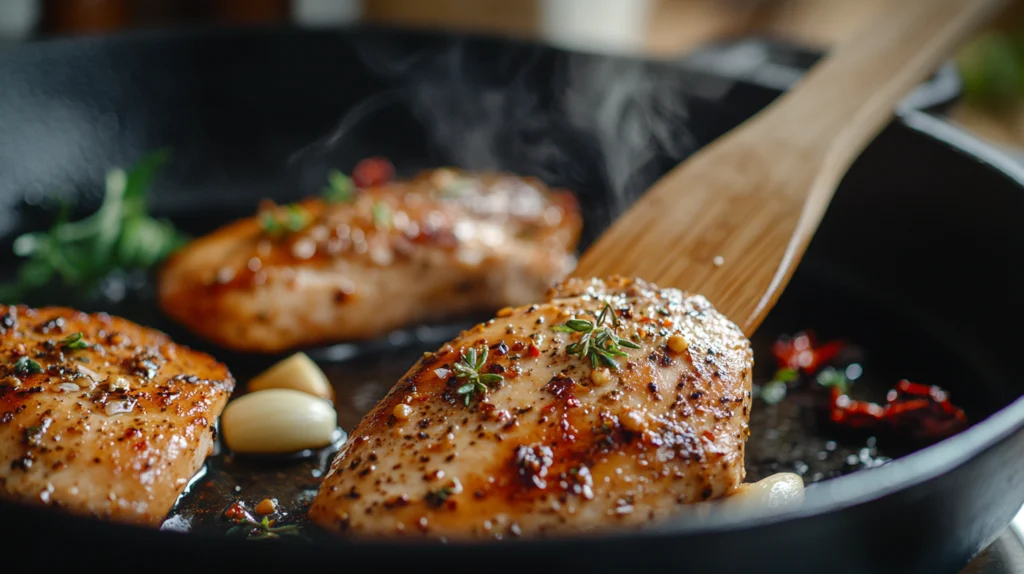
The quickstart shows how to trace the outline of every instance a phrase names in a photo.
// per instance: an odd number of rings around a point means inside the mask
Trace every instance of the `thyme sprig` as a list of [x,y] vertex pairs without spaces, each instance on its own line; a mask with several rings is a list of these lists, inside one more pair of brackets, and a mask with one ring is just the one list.
[[447,501],[454,492],[454,488],[450,486],[446,486],[435,490],[430,490],[425,497],[426,502],[433,507],[440,507]]
[[338,170],[331,170],[328,174],[328,186],[322,189],[322,195],[329,203],[350,203],[355,199],[356,188],[351,178],[344,174]]
[[23,302],[43,287],[53,283],[78,291],[91,290],[99,285],[103,279],[115,272],[148,269],[160,263],[172,252],[187,242],[188,237],[176,229],[168,220],[154,218],[148,212],[148,193],[160,170],[169,157],[169,150],[159,150],[144,157],[128,169],[112,168],[106,174],[103,200],[98,210],[77,221],[70,221],[71,206],[62,202],[55,221],[49,230],[26,233],[17,237],[12,246],[15,255],[25,259],[19,267],[14,281],[0,286],[0,301],[7,303]]
[[228,530],[224,535],[229,537],[244,536],[248,540],[256,540],[277,539],[285,536],[309,540],[300,534],[300,527],[295,524],[280,526],[273,526],[277,522],[265,516],[258,522],[247,516],[239,523]]
[[88,342],[83,339],[83,332],[77,332],[69,335],[60,341],[59,344],[62,349],[73,350],[85,349],[90,346]]
[[280,213],[275,213],[276,210],[268,210],[263,212],[260,216],[260,221],[261,229],[266,233],[272,235],[280,235],[286,232],[290,232],[295,233],[303,230],[309,224],[309,215],[303,207],[297,204],[293,203],[285,206],[283,218]]
[[455,374],[457,379],[465,383],[456,390],[456,394],[465,396],[465,403],[468,407],[473,393],[486,393],[490,385],[496,384],[504,380],[502,375],[491,373],[480,373],[488,358],[488,350],[487,346],[483,346],[479,354],[476,348],[471,347],[468,351],[464,351],[460,361],[454,365]]
[[22,356],[16,361],[14,369],[16,374],[22,376],[41,373],[43,369],[40,363],[26,356]]
[[[617,336],[613,330],[619,326],[619,319],[607,302],[597,317],[596,322],[582,319],[570,319],[566,323],[552,327],[555,331],[569,333],[582,333],[580,340],[566,346],[566,352],[571,355],[575,354],[583,358],[589,358],[593,368],[597,368],[600,363],[617,370],[619,366],[616,357],[622,357],[629,356],[620,348],[640,349],[639,345],[629,340]],[[611,328],[603,326],[609,317],[611,318]]]

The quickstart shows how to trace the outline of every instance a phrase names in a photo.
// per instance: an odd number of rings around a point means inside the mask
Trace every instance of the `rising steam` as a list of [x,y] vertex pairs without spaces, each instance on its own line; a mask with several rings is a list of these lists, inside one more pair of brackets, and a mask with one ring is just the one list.
[[680,75],[667,65],[614,57],[571,53],[532,44],[469,38],[438,40],[428,36],[427,46],[408,47],[394,41],[356,40],[362,61],[395,88],[373,96],[351,109],[332,132],[299,154],[317,150],[321,153],[346,144],[356,124],[371,121],[384,106],[399,105],[407,109],[428,141],[429,161],[476,170],[505,170],[537,176],[549,184],[568,187],[582,196],[588,223],[603,226],[673,164],[691,153],[699,144],[689,128],[691,120]]

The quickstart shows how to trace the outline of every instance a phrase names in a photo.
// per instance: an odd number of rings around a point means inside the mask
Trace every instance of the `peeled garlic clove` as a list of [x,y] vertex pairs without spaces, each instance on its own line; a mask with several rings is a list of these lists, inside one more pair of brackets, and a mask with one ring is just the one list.
[[244,395],[230,402],[225,409],[221,418],[222,433],[226,444],[232,451],[240,453],[287,453],[324,447],[330,444],[336,427],[337,417],[335,410],[327,401],[293,389],[268,389]]
[[248,388],[249,392],[270,389],[292,389],[328,400],[333,400],[333,389],[323,371],[304,353],[299,352],[277,363],[256,377],[249,381]]
[[771,508],[801,504],[804,499],[804,483],[802,477],[794,473],[777,473],[751,484],[743,484],[738,491],[726,499],[728,503],[746,504]]

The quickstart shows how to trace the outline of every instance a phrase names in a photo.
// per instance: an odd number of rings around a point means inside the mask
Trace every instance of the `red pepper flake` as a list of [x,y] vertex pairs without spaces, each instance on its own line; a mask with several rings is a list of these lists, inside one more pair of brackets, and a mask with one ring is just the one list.
[[225,512],[224,515],[227,519],[237,522],[244,522],[252,519],[241,500],[237,500],[230,505]]
[[382,157],[372,157],[359,161],[354,168],[352,174],[353,183],[360,188],[366,188],[383,185],[389,182],[394,177],[394,168],[390,161]]
[[706,439],[711,442],[714,442],[716,438],[714,434],[714,433],[709,430],[706,430],[702,432],[702,436]]
[[870,402],[854,401],[835,387],[831,390],[830,417],[834,423],[854,428],[869,428],[880,429],[886,427],[902,435],[907,435],[920,440],[938,440],[952,435],[967,427],[966,412],[950,403],[948,392],[941,388],[902,380],[887,395],[887,403],[884,407]]
[[965,412],[951,403],[947,392],[942,388],[902,380],[887,394],[886,417],[892,427],[917,439],[941,439],[956,433],[967,427],[967,418]]
[[819,346],[812,331],[799,332],[791,338],[780,338],[773,345],[772,352],[778,363],[779,368],[788,368],[800,370],[807,374],[813,374],[830,361],[834,359],[846,346],[845,341],[833,341]]
[[858,429],[877,427],[884,417],[884,408],[874,403],[851,400],[848,395],[844,394],[837,388],[831,388],[830,418],[833,423]]
[[541,352],[540,350],[535,344],[531,343],[528,349],[528,357],[535,358],[540,356]]

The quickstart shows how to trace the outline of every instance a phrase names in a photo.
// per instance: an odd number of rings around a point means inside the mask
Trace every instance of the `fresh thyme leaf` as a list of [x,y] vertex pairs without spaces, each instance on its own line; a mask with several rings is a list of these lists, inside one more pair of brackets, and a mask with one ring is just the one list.
[[26,356],[22,356],[15,362],[15,373],[19,375],[37,374],[42,372],[42,365]]
[[355,192],[355,186],[353,182],[349,177],[337,170],[331,170],[328,174],[328,186],[322,190],[322,194],[329,202],[336,203],[348,203],[354,200]]
[[261,214],[260,221],[261,228],[265,233],[275,234],[281,231],[281,226],[273,214],[268,211]]
[[165,149],[144,156],[130,169],[113,168],[106,174],[104,197],[98,209],[92,214],[72,223],[69,217],[70,207],[62,202],[53,224],[49,230],[24,234],[16,238],[13,245],[14,254],[27,259],[19,266],[15,282],[0,286],[0,300],[11,303],[20,302],[39,288],[56,281],[64,286],[88,290],[95,287],[105,277],[117,270],[147,269],[160,262],[187,240],[169,221],[153,219],[147,214],[148,190],[169,154]]
[[84,349],[89,347],[89,344],[83,340],[83,336],[82,332],[76,332],[62,339],[59,343],[62,348],[73,350]]
[[619,366],[615,358],[628,356],[620,347],[639,349],[639,345],[627,339],[620,338],[609,328],[602,326],[610,316],[613,329],[619,326],[619,320],[610,304],[606,303],[597,317],[596,322],[580,319],[570,319],[564,324],[552,326],[555,331],[570,333],[582,333],[580,340],[566,346],[566,354],[575,354],[590,361],[592,368],[596,368],[602,364],[610,368],[618,370]]
[[496,374],[489,373],[479,375],[479,380],[483,383],[489,385],[498,383],[503,381],[503,376]]
[[785,367],[778,370],[773,376],[772,380],[784,382],[789,382],[797,379],[799,375],[798,371],[792,368]]
[[289,231],[296,232],[300,231],[307,225],[308,217],[305,211],[298,204],[290,204],[288,207],[288,224],[287,224]]
[[229,529],[225,533],[225,537],[239,537],[244,535],[247,540],[262,540],[279,538],[286,536],[294,538],[307,539],[300,534],[300,527],[296,524],[280,526],[274,526],[274,521],[272,521],[265,515],[259,522],[247,517],[240,519],[239,523]]
[[377,202],[373,204],[372,211],[372,217],[375,226],[381,228],[389,228],[391,224],[391,214],[390,207],[385,202]]
[[850,385],[850,381],[843,372],[830,367],[828,367],[817,373],[816,380],[820,386],[827,388],[836,388],[842,393],[847,393]]
[[446,486],[435,490],[428,491],[425,499],[428,504],[435,507],[439,507],[444,504],[453,493],[454,489],[451,487]]
[[460,362],[455,363],[454,368],[457,379],[465,383],[456,389],[456,395],[465,395],[465,405],[469,405],[473,394],[478,392],[482,394],[486,393],[490,385],[498,384],[504,380],[502,375],[491,373],[480,374],[480,371],[486,363],[489,349],[485,346],[481,346],[482,351],[478,353],[476,348],[472,347],[463,352]]
[[280,211],[277,207],[263,211],[260,215],[260,225],[262,230],[269,235],[281,235],[286,231],[294,233],[302,230],[309,224],[309,215],[301,205],[292,203],[284,206],[284,216],[282,217]]

